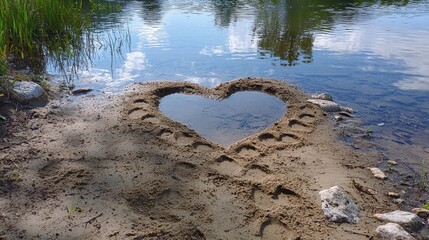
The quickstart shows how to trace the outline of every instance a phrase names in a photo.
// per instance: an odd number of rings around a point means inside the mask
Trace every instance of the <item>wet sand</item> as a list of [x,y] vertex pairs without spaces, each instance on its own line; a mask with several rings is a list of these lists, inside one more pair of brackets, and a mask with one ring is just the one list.
[[[379,222],[372,217],[372,213],[393,210],[398,208],[385,194],[392,188],[387,182],[373,178],[366,168],[374,165],[382,157],[376,153],[365,153],[354,149],[339,140],[338,133],[324,112],[314,105],[307,102],[308,96],[295,86],[269,79],[245,78],[221,84],[213,89],[186,82],[162,82],[133,85],[124,95],[86,95],[74,100],[64,98],[54,99],[45,107],[27,111],[29,119],[25,128],[6,143],[1,143],[1,154],[3,179],[0,191],[0,237],[7,239],[25,238],[88,239],[367,239],[373,237]],[[162,97],[175,93],[195,94],[221,99],[240,91],[257,91],[276,96],[287,103],[287,111],[284,117],[266,129],[225,148],[203,138],[195,131],[162,115],[158,107]],[[361,209],[360,220],[357,224],[336,224],[328,222],[323,215],[318,191],[335,185],[343,187],[352,197]],[[358,191],[353,185],[353,180],[376,191],[375,196]]]

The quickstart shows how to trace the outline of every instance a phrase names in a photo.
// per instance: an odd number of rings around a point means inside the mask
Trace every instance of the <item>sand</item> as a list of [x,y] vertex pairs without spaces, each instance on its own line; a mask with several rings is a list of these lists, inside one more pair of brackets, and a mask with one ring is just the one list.
[[[372,166],[380,159],[380,155],[356,150],[342,142],[327,115],[316,106],[306,101],[308,97],[295,86],[269,79],[245,78],[225,83],[211,89],[187,82],[160,82],[133,85],[124,95],[89,95],[55,98],[45,107],[26,110],[27,125],[0,144],[1,175],[0,198],[0,239],[51,239],[367,239],[372,237],[379,222],[372,217],[372,213],[398,209],[386,195],[390,188],[386,181],[375,179],[366,168]],[[226,147],[206,140],[193,130],[162,115],[158,108],[161,97],[175,93],[199,94],[208,97],[223,99],[238,91],[258,91],[276,96],[287,103],[287,114],[267,129]],[[319,191],[337,185],[343,187],[361,208],[360,221],[356,224],[337,224],[328,222],[322,214]],[[364,193],[354,187],[353,181],[377,191],[375,195]]]

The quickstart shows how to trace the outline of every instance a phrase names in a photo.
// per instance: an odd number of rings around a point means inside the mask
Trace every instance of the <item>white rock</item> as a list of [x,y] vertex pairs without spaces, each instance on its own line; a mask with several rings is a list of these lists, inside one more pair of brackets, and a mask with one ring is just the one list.
[[341,107],[336,103],[332,101],[325,100],[319,99],[310,99],[306,101],[317,105],[322,109],[327,112],[333,112],[340,111],[341,109]]
[[25,102],[30,102],[38,99],[42,97],[42,96],[46,96],[46,92],[44,90],[41,86],[33,82],[23,81],[19,81],[14,84],[12,91],[13,91],[13,95],[18,101]]
[[384,174],[383,170],[382,172],[379,168],[372,167],[374,168],[369,168],[369,169],[374,176],[375,177],[381,179],[385,179],[388,177]]
[[398,224],[396,223],[387,223],[387,224],[377,227],[376,232],[379,239],[384,240],[411,240],[415,239]]
[[395,211],[383,214],[374,214],[374,217],[382,221],[391,222],[399,224],[406,229],[410,231],[417,231],[421,229],[422,226],[423,228],[424,223],[422,219],[415,214],[413,213],[397,210]]
[[319,99],[324,100],[333,101],[333,99],[332,95],[331,95],[328,93],[323,93],[319,94],[311,95],[311,98],[315,99]]
[[323,190],[319,192],[322,202],[322,209],[325,216],[329,221],[340,223],[355,223],[359,221],[359,216],[358,218],[359,211],[358,207],[346,192],[340,187],[336,186]]
[[388,192],[388,194],[386,194],[390,197],[395,198],[400,198],[400,195],[398,193],[394,192]]
[[387,163],[389,163],[391,165],[397,165],[397,162],[393,160],[388,160]]

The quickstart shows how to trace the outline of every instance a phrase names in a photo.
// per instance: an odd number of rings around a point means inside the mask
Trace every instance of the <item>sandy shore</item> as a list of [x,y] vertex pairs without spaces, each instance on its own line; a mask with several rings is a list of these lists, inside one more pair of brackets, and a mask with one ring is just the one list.
[[[175,82],[163,82],[133,85],[126,94],[109,96],[101,95],[80,96],[74,99],[64,98],[53,99],[47,106],[27,111],[27,126],[7,141],[0,144],[2,183],[0,190],[0,238],[48,239],[52,238],[65,239],[368,239],[375,235],[375,229],[380,223],[372,217],[373,213],[398,209],[386,195],[391,186],[384,181],[375,179],[366,168],[372,166],[380,159],[379,155],[360,152],[342,143],[324,112],[306,101],[308,96],[293,86],[269,79],[240,79],[209,89],[191,83]],[[238,91],[258,91],[274,95],[287,103],[287,114],[272,126],[226,148],[206,140],[193,130],[162,115],[158,108],[161,97],[174,93],[200,94],[208,97],[225,98]],[[343,187],[361,208],[360,221],[356,224],[335,224],[327,221],[322,212],[319,191],[337,185]],[[352,180],[364,186],[374,189],[378,194],[370,195],[359,191],[353,186]]]

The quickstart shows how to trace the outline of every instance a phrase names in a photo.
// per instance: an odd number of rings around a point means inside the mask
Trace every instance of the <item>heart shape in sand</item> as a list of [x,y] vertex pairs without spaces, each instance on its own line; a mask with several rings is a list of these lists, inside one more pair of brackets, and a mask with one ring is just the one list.
[[[203,136],[207,139],[225,146],[241,149],[248,148],[260,142],[273,142],[267,149],[281,147],[296,143],[302,135],[313,130],[312,123],[320,119],[321,113],[314,105],[308,103],[306,95],[297,88],[282,81],[260,78],[243,78],[223,83],[214,88],[207,88],[198,84],[186,82],[157,82],[141,84],[135,88],[136,92],[132,94],[125,105],[124,112],[130,121],[129,126],[137,129],[141,127],[147,131],[152,131],[161,138],[167,141],[173,140],[181,143],[178,145],[197,145],[197,138]],[[287,113],[286,110],[285,103],[287,103]],[[291,143],[288,139],[292,139]]]
[[172,94],[161,99],[159,108],[163,114],[173,120],[181,123],[194,130],[207,139],[225,146],[229,145],[265,129],[283,117],[286,110],[285,103],[278,98],[264,93],[246,91],[233,94],[227,98],[220,100],[211,99],[198,95]]

